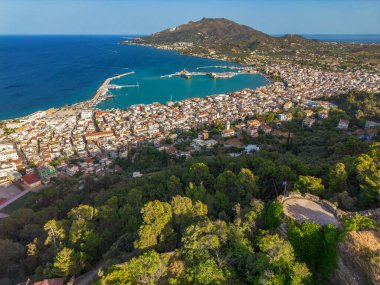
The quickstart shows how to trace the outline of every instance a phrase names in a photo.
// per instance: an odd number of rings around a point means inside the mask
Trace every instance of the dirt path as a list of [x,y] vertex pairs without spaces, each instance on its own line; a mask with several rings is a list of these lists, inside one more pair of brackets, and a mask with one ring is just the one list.
[[89,285],[93,283],[91,283],[94,279],[94,278],[98,276],[98,272],[104,264],[102,261],[101,263],[99,263],[91,270],[85,273],[80,276],[75,280],[74,285]]

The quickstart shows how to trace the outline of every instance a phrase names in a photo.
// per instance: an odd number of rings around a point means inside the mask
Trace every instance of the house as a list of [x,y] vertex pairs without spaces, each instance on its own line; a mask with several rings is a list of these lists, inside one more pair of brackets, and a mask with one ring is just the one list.
[[378,134],[378,130],[374,129],[367,129],[365,130],[359,129],[355,131],[354,134],[357,135],[358,138],[362,140],[366,140],[370,141],[374,139],[377,135]]
[[204,141],[204,144],[206,148],[211,148],[218,143],[218,142],[212,139]]
[[282,114],[284,113],[280,114],[276,117],[281,121],[288,121],[292,119],[292,114],[288,113],[289,114]]
[[312,110],[304,110],[304,113],[307,118],[312,116],[314,113]]
[[375,138],[375,136],[376,138],[378,134],[378,130],[376,129],[368,129],[366,132],[366,137],[367,135],[366,139],[369,140],[371,140]]
[[290,101],[287,102],[283,105],[283,109],[286,110],[290,109],[293,105],[294,104]]
[[91,158],[87,158],[83,160],[85,161],[84,162],[88,165],[89,165],[89,166],[94,164],[94,160]]
[[177,151],[176,147],[172,146],[165,146],[164,149],[167,153],[167,154],[172,155],[174,155],[176,152]]
[[209,132],[206,130],[204,130],[201,135],[203,140],[208,140],[209,138]]
[[261,125],[260,128],[263,132],[267,134],[271,132],[272,130],[270,126],[268,125]]
[[17,160],[19,158],[16,150],[9,150],[1,152],[0,153],[0,161]]
[[8,173],[7,176],[8,180],[13,181],[17,181],[21,179],[22,177],[22,175],[17,171],[12,171]]
[[376,127],[380,127],[380,122],[372,121],[368,121],[368,119],[365,123],[365,127],[366,129],[370,129]]
[[247,126],[251,128],[256,128],[260,127],[261,124],[259,120],[255,119],[256,120],[251,120],[247,121]]
[[72,164],[70,165],[66,168],[66,172],[69,176],[73,176],[79,171],[79,167],[76,165]]
[[248,153],[250,153],[254,151],[260,151],[260,147],[256,145],[248,144],[250,145],[245,146],[245,151]]
[[34,285],[64,285],[64,278],[56,278],[54,279],[46,279],[42,281],[34,282]]
[[194,150],[199,151],[202,147],[211,148],[218,143],[216,141],[212,139],[208,140],[194,139],[191,144],[191,146]]
[[27,174],[22,176],[21,178],[24,183],[30,188],[34,188],[39,186],[41,185],[41,181],[39,177],[37,175],[30,173],[32,174]]
[[302,122],[302,126],[310,127],[314,124],[315,120],[311,118],[305,118]]
[[102,131],[104,132],[99,132],[89,133],[85,134],[85,137],[86,141],[95,140],[103,138],[109,138],[114,137],[114,133],[111,131]]
[[44,165],[39,167],[38,169],[39,175],[42,180],[48,180],[51,178],[49,177],[55,176],[56,172],[56,170],[53,166],[47,165],[46,164]]
[[10,173],[16,170],[16,168],[14,164],[0,164],[0,176],[6,176]]
[[243,131],[244,130],[246,129],[246,125],[243,123],[235,125],[234,129],[237,135],[241,135]]
[[247,135],[253,137],[257,137],[258,135],[258,128],[255,128],[251,127],[253,128],[248,128],[247,131]]
[[92,110],[83,110],[80,115],[82,119],[87,119],[92,118],[93,112]]
[[347,129],[349,125],[349,121],[348,120],[340,119],[337,126],[338,129]]
[[328,112],[327,110],[323,110],[318,113],[318,117],[321,119],[327,119],[328,117]]
[[221,133],[221,136],[224,138],[233,137],[235,135],[235,131],[231,129],[225,129],[227,130],[223,130]]
[[6,185],[10,185],[11,184],[6,175],[1,175],[0,173],[0,186]]
[[142,176],[141,172],[137,171],[135,172],[133,172],[132,176],[133,174],[133,178],[135,178],[142,177]]

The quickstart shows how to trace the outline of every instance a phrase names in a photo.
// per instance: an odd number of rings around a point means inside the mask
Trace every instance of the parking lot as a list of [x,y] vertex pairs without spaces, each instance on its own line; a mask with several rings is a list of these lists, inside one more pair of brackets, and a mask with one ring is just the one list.
[[8,200],[11,199],[16,196],[22,192],[23,191],[16,186],[17,185],[12,184],[9,186],[0,186],[0,198],[3,198]]

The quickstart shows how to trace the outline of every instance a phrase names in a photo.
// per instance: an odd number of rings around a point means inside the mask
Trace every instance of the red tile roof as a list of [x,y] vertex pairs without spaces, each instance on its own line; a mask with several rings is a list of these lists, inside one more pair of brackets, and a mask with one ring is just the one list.
[[33,174],[27,174],[23,176],[22,175],[22,180],[26,183],[30,185],[40,181],[39,177],[37,175]]

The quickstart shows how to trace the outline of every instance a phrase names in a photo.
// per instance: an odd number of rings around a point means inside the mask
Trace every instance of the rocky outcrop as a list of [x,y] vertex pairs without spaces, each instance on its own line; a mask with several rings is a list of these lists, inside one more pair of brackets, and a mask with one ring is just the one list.
[[372,231],[364,231],[360,232],[352,232],[348,233],[343,242],[338,245],[338,252],[339,256],[338,267],[332,277],[331,283],[341,285],[356,285],[371,284],[376,285],[380,284],[380,236],[378,232]]
[[369,217],[373,219],[378,223],[376,224],[380,224],[380,208],[376,208],[378,209],[372,209],[364,211],[354,212],[345,212],[344,215],[352,217],[356,215],[357,214],[359,214],[363,216]]

